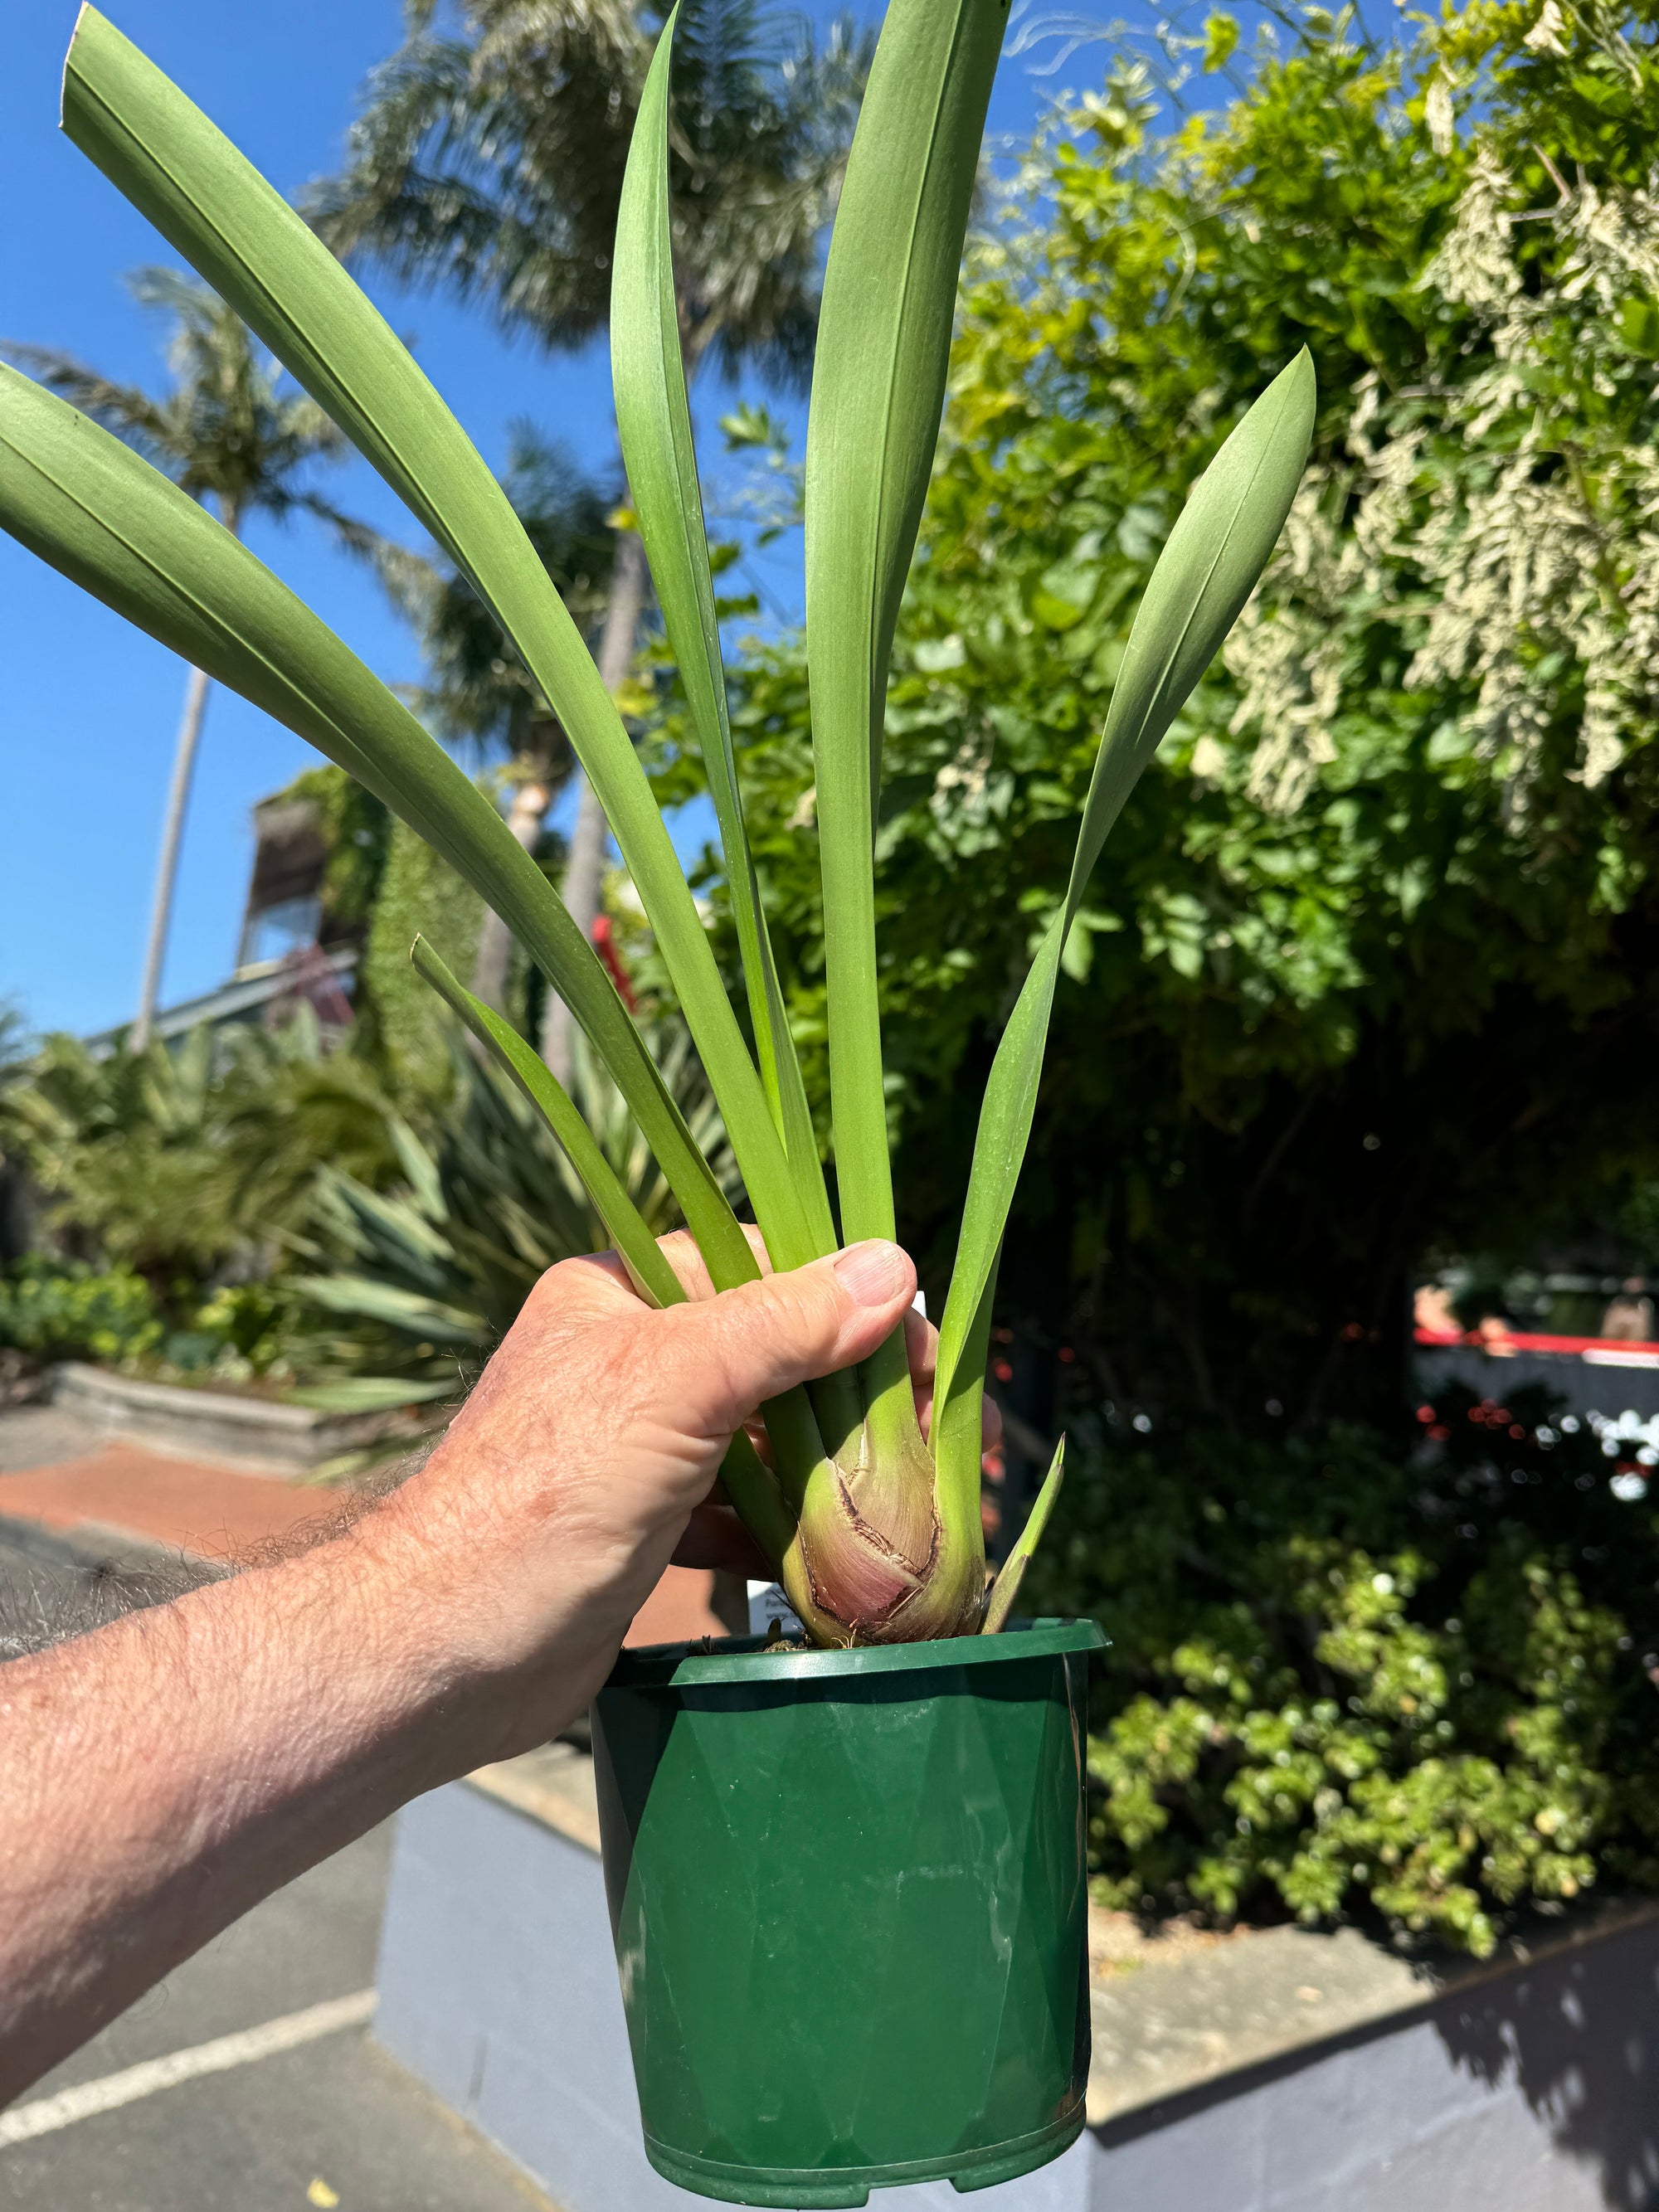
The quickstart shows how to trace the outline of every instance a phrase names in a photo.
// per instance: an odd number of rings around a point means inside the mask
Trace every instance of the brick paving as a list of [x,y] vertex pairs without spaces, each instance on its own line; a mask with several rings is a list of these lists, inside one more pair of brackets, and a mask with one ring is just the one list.
[[[313,1522],[323,1526],[339,1510],[337,1497],[324,1487],[167,1455],[137,1444],[109,1438],[42,1409],[0,1415],[0,1517],[35,1524],[92,1543],[137,1543],[179,1550],[195,1559],[218,1561],[243,1556],[272,1539],[283,1539]],[[713,1575],[707,1571],[670,1568],[635,1620],[628,1640],[635,1644],[667,1642],[726,1633],[712,1608]]]
[[0,1475],[0,1514],[29,1520],[63,1532],[103,1530],[183,1551],[198,1559],[223,1560],[337,1510],[326,1492],[295,1485],[279,1477],[242,1473],[162,1455],[135,1444],[112,1440],[83,1456]]

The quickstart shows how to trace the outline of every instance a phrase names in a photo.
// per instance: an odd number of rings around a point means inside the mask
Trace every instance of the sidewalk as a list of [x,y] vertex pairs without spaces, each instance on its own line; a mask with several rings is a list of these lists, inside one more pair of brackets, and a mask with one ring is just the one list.
[[[179,1458],[110,1437],[48,1406],[0,1413],[0,1523],[45,1529],[73,1538],[79,1552],[114,1557],[139,1547],[182,1553],[191,1561],[218,1562],[241,1558],[270,1540],[285,1539],[313,1522],[320,1532],[340,1512],[343,1493],[319,1486]],[[713,1575],[707,1571],[670,1568],[635,1622],[627,1641],[635,1644],[725,1634],[712,1607]]]
[[0,2115],[0,2212],[556,2212],[538,2189],[378,2048],[369,2024],[390,1832],[379,1829],[264,1901]]

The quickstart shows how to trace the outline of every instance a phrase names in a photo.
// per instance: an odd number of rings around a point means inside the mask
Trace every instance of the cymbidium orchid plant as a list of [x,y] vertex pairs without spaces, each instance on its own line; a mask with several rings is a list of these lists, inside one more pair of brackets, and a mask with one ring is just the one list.
[[[744,831],[674,297],[668,166],[674,17],[664,26],[639,111],[619,215],[610,329],[617,417],[632,499],[717,815],[746,992],[746,1036],[633,745],[579,633],[491,472],[403,344],[302,221],[179,90],[99,14],[83,9],[67,60],[63,125],[70,136],[241,316],[398,493],[490,606],[560,720],[602,801],[718,1101],[768,1255],[781,1269],[896,1229],[882,1063],[872,858],[888,657],[941,420],[958,270],[1006,0],[890,0],[847,171],[825,272],[805,462],[805,611],[823,903],[836,1223]],[[927,1640],[1000,1629],[1060,1479],[1056,1463],[1020,1542],[988,1589],[980,1510],[981,1395],[998,1255],[1030,1131],[1061,953],[1103,842],[1128,792],[1243,607],[1285,520],[1311,437],[1315,380],[1305,353],[1282,371],[1228,438],[1176,522],[1133,623],[1086,801],[1070,878],[1006,1027],[987,1087],[939,1343],[930,1434],[921,1432],[900,1334],[864,1364],[767,1405],[768,1464],[744,1433],[732,1439],[723,1483],[817,1644]],[[15,372],[0,368],[0,524],[64,574],[320,748],[424,836],[508,925],[580,1022],[659,1160],[718,1291],[753,1278],[758,1261],[600,961],[490,800],[331,630],[204,509],[118,441]],[[415,964],[541,1109],[568,1152],[642,1299],[666,1305],[684,1294],[568,1096],[523,1039],[416,942]]]

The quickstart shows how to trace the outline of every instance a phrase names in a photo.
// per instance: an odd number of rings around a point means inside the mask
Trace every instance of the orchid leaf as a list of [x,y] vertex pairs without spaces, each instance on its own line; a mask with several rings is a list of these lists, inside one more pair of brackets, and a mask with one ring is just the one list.
[[1062,1483],[1065,1443],[1063,1436],[1055,1449],[1051,1465],[1017,1541],[1008,1553],[990,1589],[981,1632],[993,1635],[1004,1631],[1026,1570],[1049,1520]]
[[315,745],[405,819],[500,914],[570,1006],[612,1073],[678,1200],[717,1282],[750,1280],[757,1271],[746,1239],[599,957],[499,812],[413,716],[319,620],[204,508],[113,436],[14,370],[0,366],[0,526],[92,594]]
[[819,1255],[834,1249],[836,1239],[812,1120],[781,991],[742,811],[680,338],[670,226],[668,145],[672,46],[678,9],[663,27],[641,98],[620,202],[611,313],[613,388],[623,459],[663,620],[675,654],[717,815],[762,1080]]
[[989,1346],[997,1274],[996,1255],[981,1292],[978,1307],[960,1354],[944,1379],[942,1389],[937,1370],[929,1441],[937,1471],[936,1503],[947,1542],[983,1544],[981,1504],[984,1444],[982,1422],[985,1372]]
[[[774,1265],[794,1267],[830,1249],[836,1233],[744,826],[690,420],[670,216],[671,14],[647,73],[621,199],[611,316],[618,420],[637,517],[719,819],[756,1051],[751,1051],[619,708],[503,491],[404,347],[303,222],[167,79],[91,7],[83,9],[64,74],[64,129],[269,346],[389,483],[489,606],[568,735],[607,813],[707,1072]],[[919,1431],[900,1330],[852,1374],[787,1391],[764,1409],[775,1475],[740,1431],[726,1455],[726,1493],[772,1557],[818,1642],[1002,1630],[1061,1482],[1063,1447],[988,1597],[979,1504],[983,1376],[1000,1249],[1030,1130],[1060,968],[1104,839],[1139,775],[1239,613],[1287,514],[1312,432],[1314,378],[1305,353],[1276,380],[1224,444],[1170,534],[1129,635],[1083,812],[1070,878],[1000,1039],[986,1092],[936,1364],[931,1445]],[[938,440],[963,243],[1007,0],[890,0],[847,168],[825,278],[805,471],[807,635],[836,1178],[848,1241],[894,1233],[878,985],[873,852],[889,654]],[[0,526],[167,645],[306,737],[386,803],[486,898],[565,1000],[629,1103],[720,1290],[754,1279],[757,1259],[595,951],[487,797],[334,635],[198,505],[115,440],[13,372],[0,368]],[[416,940],[414,963],[547,1118],[646,1302],[677,1306],[680,1282],[570,1099],[520,1037]],[[410,1202],[396,1201],[419,1243],[423,1166],[410,1138]],[[331,1295],[361,1303],[410,1291],[336,1280]],[[435,1342],[465,1318],[416,1297]]]
[[847,1240],[894,1235],[876,968],[872,846],[887,665],[896,613],[923,505],[940,420],[961,255],[988,99],[1006,18],[1006,0],[891,0],[881,33],[845,177],[827,264],[807,440],[805,492],[806,623],[823,902],[830,1053],[838,1192]]
[[997,1049],[982,1107],[951,1284],[940,1328],[936,1391],[948,1400],[1002,1237],[1031,1127],[1054,992],[1066,938],[1103,843],[1139,775],[1231,629],[1267,560],[1287,515],[1306,459],[1314,421],[1315,376],[1304,349],[1257,399],[1195,486],[1164,549],[1135,617],[1112,700],[1085,805],[1066,900],[1047,931]]
[[[573,1100],[529,1045],[500,1014],[464,988],[424,939],[416,938],[410,961],[507,1072],[546,1121],[562,1146],[609,1233],[635,1289],[647,1304],[659,1310],[685,1302],[685,1291],[667,1258],[603,1153]],[[780,1566],[795,1533],[794,1516],[786,1504],[775,1477],[765,1468],[746,1432],[735,1432],[722,1464],[722,1480],[726,1493],[775,1566]]]
[[599,795],[643,903],[721,1110],[752,1203],[776,1265],[793,1266],[816,1255],[816,1245],[759,1078],[721,981],[711,945],[640,761],[575,625],[501,487],[408,350],[304,222],[184,94],[94,8],[82,7],[63,83],[64,131],[266,343],[468,575],[501,623],[557,715]]
[[417,935],[410,951],[411,963],[466,1025],[542,1115],[568,1156],[641,1297],[658,1309],[684,1301],[684,1294],[677,1276],[576,1106],[546,1065],[511,1024],[461,984],[427,941]]

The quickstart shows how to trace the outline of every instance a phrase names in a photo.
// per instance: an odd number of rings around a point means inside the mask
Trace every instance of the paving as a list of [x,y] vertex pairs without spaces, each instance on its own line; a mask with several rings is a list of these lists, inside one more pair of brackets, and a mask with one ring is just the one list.
[[26,2212],[305,2212],[307,2206],[374,2212],[547,2212],[549,2201],[498,2153],[459,2122],[374,2045],[368,2027],[357,2025],[170,2087],[21,2141],[4,2142],[3,2130],[51,2097],[206,2045],[371,1989],[391,1835],[382,1828],[292,1883],[211,1943],[0,2117],[0,2209]]
[[131,1443],[111,1442],[71,1461],[0,1474],[0,1516],[32,1519],[57,1528],[105,1528],[179,1547],[198,1559],[222,1559],[245,1554],[275,1539],[286,1539],[313,1521],[325,1526],[338,1515],[339,1504],[326,1490],[295,1485],[280,1477],[236,1472],[166,1455]]
[[95,1448],[103,1439],[100,1432],[51,1404],[40,1403],[9,1408],[0,1414],[0,1474],[71,1459]]
[[[29,1531],[66,1538],[85,1559],[156,1561],[157,1553],[209,1564],[256,1557],[269,1546],[303,1542],[311,1528],[322,1534],[342,1510],[342,1496],[320,1485],[169,1455],[110,1435],[49,1404],[0,1413],[0,1531],[25,1542]],[[627,1640],[637,1644],[725,1634],[713,1607],[713,1576],[706,1571],[670,1568],[637,1618]]]
[[[311,2207],[365,2212],[547,2212],[548,2199],[375,2046],[367,2021],[392,1838],[389,1824],[298,1879],[228,1929],[0,2115],[0,2212],[305,2212]],[[30,1617],[51,1625],[85,1608],[88,1573],[70,1547],[0,1534],[0,1651],[5,1624]],[[7,2135],[63,2118],[63,2110],[109,2094],[111,2080],[149,2062],[185,2060],[161,2071],[191,2072],[192,2054],[234,2037],[252,2053],[218,2070],[148,2090],[127,2103],[9,2141]],[[260,2056],[258,2031],[338,1999],[362,1998],[354,2025]]]

